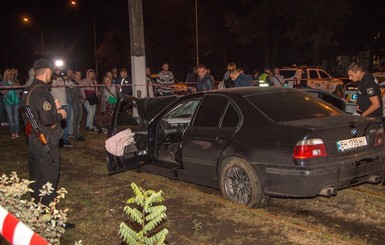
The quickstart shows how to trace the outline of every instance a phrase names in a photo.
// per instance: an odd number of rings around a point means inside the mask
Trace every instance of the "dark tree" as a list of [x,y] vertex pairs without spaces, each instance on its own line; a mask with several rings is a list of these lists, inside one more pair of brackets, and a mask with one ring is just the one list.
[[256,48],[262,48],[263,50],[265,65],[275,66],[277,59],[288,62],[310,62],[316,64],[323,58],[320,54],[324,54],[327,49],[337,45],[338,37],[341,33],[350,10],[350,2],[346,0],[335,1],[331,0],[318,1],[298,0],[294,1],[276,0],[265,0],[261,1],[257,4],[251,0],[237,0],[238,7],[229,12],[226,17],[226,25],[236,36],[239,43],[246,44],[254,42],[263,44],[263,46],[259,45],[255,45]]

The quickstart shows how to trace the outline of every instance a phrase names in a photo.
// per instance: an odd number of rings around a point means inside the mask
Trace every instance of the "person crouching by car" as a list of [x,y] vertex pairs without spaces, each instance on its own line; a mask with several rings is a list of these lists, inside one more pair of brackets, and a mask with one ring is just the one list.
[[353,62],[348,69],[348,75],[350,80],[357,83],[357,89],[358,87],[357,96],[358,94],[357,101],[357,112],[366,117],[371,117],[378,118],[382,119],[383,113],[383,109],[380,86],[377,84],[373,75],[363,69],[363,68],[360,64]]

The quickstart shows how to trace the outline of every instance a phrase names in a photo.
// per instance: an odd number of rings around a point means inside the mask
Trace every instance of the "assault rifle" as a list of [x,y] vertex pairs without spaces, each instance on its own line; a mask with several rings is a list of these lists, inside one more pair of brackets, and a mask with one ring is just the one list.
[[29,106],[25,106],[24,108],[24,112],[28,120],[31,125],[33,130],[36,134],[38,139],[45,147],[48,153],[51,157],[52,163],[55,164],[55,162],[51,154],[50,148],[49,147],[48,142],[45,136],[42,131],[41,131],[37,122],[36,119],[35,119],[30,107]]

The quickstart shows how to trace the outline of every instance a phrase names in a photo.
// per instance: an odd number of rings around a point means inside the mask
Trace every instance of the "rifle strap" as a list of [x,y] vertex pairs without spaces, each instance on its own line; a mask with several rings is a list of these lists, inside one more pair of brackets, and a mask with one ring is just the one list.
[[45,87],[41,84],[38,84],[32,88],[28,93],[26,101],[26,106],[28,106],[29,108],[30,104],[30,96],[34,90],[38,87],[43,87],[43,88]]

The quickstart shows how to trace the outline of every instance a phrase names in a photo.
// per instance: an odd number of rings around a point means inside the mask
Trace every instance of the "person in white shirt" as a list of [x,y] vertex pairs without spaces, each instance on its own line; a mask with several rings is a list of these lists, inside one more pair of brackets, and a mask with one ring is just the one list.
[[275,69],[274,67],[273,73],[273,77],[272,75],[271,80],[273,84],[273,86],[278,87],[284,87],[285,85],[284,77],[281,75],[280,74],[280,70],[277,66]]

